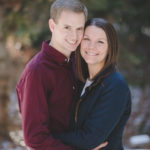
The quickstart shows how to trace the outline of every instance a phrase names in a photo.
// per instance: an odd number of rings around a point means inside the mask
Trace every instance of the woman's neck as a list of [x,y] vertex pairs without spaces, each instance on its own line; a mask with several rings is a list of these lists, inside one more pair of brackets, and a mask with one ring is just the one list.
[[89,76],[89,80],[91,80],[102,70],[103,66],[104,65],[88,65]]

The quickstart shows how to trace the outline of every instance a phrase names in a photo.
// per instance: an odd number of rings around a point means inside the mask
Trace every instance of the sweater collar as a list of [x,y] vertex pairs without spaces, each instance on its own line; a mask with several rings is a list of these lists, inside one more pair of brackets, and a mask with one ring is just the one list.
[[94,82],[98,82],[99,84],[100,80],[101,80],[106,77],[113,72],[116,71],[116,66],[115,65],[111,65],[107,68],[102,72],[101,72],[95,77]]
[[69,60],[71,59],[69,59],[64,55],[61,53],[56,49],[50,45],[49,44],[50,41],[48,39],[46,42],[45,40],[42,44],[42,49],[46,54],[48,57],[49,57],[58,64],[61,65],[66,64],[71,61]]
[[80,96],[82,97],[86,96],[89,92],[90,91],[95,87],[100,84],[101,84],[103,79],[105,78],[113,72],[117,71],[116,70],[116,66],[114,65],[112,65],[110,66],[102,72],[97,75],[93,81],[93,83],[88,87],[87,88],[85,91],[86,92],[82,95],[84,96]]

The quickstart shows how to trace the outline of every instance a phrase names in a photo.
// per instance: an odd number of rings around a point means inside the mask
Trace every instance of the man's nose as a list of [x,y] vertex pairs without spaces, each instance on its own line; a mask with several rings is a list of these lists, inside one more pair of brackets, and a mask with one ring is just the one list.
[[76,31],[72,31],[70,35],[70,39],[75,42],[77,39],[77,32]]

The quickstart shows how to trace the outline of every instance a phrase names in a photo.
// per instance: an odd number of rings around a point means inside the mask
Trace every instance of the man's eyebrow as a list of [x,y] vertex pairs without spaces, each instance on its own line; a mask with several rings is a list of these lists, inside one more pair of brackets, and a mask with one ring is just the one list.
[[64,24],[64,26],[70,26],[72,25]]
[[[77,27],[76,29],[84,29],[84,26],[79,26],[81,27]],[[65,26],[72,27],[74,26],[67,24],[62,25]]]

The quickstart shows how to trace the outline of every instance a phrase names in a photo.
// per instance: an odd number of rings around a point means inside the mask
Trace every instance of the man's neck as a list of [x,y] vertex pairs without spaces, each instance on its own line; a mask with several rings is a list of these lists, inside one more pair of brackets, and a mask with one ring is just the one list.
[[63,53],[65,52],[61,51],[55,46],[54,45],[51,40],[49,43],[50,46],[54,48],[66,57],[68,58],[68,62],[69,61],[71,53],[69,54]]

